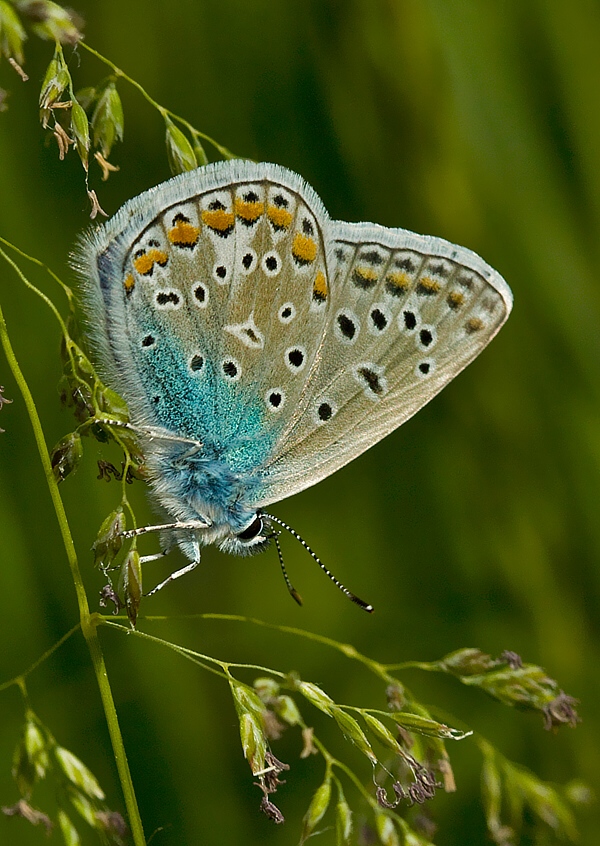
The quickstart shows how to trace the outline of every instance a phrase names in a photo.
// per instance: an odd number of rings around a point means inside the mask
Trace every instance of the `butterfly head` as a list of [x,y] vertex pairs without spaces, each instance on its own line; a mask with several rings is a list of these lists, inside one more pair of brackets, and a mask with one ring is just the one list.
[[262,515],[256,512],[245,527],[241,531],[227,535],[219,544],[219,548],[223,551],[232,554],[245,556],[255,554],[261,552],[268,546],[272,536],[272,531],[270,531]]

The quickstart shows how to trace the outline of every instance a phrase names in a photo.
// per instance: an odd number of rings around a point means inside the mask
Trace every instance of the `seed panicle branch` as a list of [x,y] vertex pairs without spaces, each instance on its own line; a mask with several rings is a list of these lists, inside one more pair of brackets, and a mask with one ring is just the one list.
[[[0,58],[4,56],[24,82],[29,79],[23,68],[27,24],[33,35],[55,43],[54,55],[47,69],[40,93],[39,101],[41,126],[50,132],[56,141],[60,161],[64,160],[73,147],[81,161],[85,174],[85,186],[91,206],[90,216],[93,220],[98,215],[107,216],[101,206],[96,191],[89,186],[90,151],[100,168],[102,181],[106,181],[111,174],[119,171],[119,167],[108,160],[114,145],[124,139],[124,112],[117,84],[126,83],[138,91],[150,106],[158,112],[164,121],[167,158],[174,175],[204,165],[209,161],[204,144],[210,145],[222,158],[229,159],[237,157],[228,148],[158,102],[136,81],[109,59],[83,40],[83,21],[72,12],[48,0],[0,0]],[[75,91],[72,73],[64,54],[64,46],[88,53],[108,68],[111,74],[94,86]],[[6,110],[6,92],[0,91],[0,111]]]

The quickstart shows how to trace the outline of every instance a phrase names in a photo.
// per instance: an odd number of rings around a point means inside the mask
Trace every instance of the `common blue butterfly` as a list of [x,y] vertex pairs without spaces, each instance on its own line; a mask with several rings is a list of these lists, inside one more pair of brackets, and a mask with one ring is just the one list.
[[412,416],[482,351],[507,319],[512,305],[512,293],[502,277],[473,252],[441,239],[368,223],[333,222],[316,194],[297,174],[277,165],[231,159],[181,174],[127,202],[115,216],[84,239],[78,257],[93,348],[107,384],[124,396],[146,457],[153,499],[164,522],[161,535],[165,552],[177,544],[191,562],[157,587],[198,565],[202,546],[213,543],[226,552],[246,554],[265,548],[279,520],[263,512],[267,506],[310,486],[344,466]]

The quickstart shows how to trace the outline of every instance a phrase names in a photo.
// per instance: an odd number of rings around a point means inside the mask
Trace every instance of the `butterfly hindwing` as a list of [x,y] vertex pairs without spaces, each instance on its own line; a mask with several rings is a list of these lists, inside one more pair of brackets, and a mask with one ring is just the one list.
[[509,315],[513,299],[504,280],[475,254],[442,240],[366,224],[333,223],[331,227],[332,242],[329,246],[331,306],[318,366],[306,387],[303,412],[278,444],[279,453],[266,470],[268,480],[264,502],[271,502],[313,484],[343,466],[407,420],[459,373],[491,340]]

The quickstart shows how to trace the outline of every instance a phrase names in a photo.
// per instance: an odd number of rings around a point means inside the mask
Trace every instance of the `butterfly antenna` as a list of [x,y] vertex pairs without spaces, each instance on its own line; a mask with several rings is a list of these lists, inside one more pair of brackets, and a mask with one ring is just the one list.
[[[349,599],[367,612],[371,613],[375,610],[372,605],[367,603],[358,597],[348,589],[333,574],[323,563],[320,559],[299,534],[290,526],[280,519],[270,514],[264,514],[265,517],[283,528],[295,538],[304,548],[328,577]],[[288,579],[287,574],[284,567],[277,535],[275,540],[279,555],[282,569],[291,594],[298,601],[295,594],[296,593]]]
[[279,539],[279,532],[274,532],[272,536],[276,546],[278,554],[281,569],[286,585],[291,596],[296,601],[298,605],[302,606],[303,602],[301,596],[293,586],[287,572],[284,561]]

